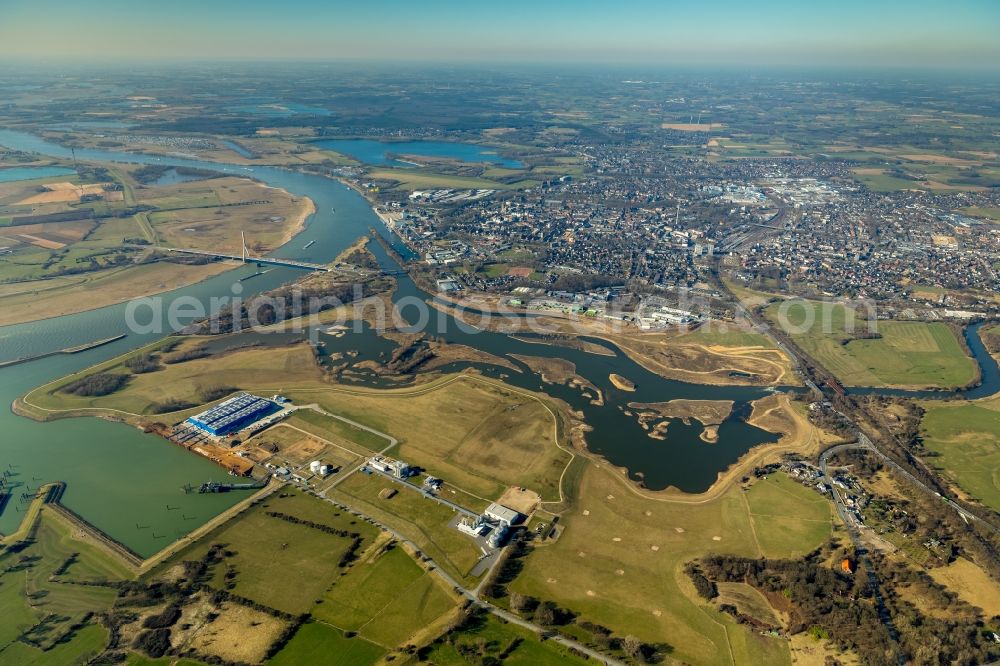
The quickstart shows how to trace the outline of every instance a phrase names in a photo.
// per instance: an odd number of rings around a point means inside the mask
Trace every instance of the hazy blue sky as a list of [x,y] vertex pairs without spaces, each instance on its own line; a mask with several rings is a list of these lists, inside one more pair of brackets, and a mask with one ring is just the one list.
[[0,0],[0,57],[91,58],[338,58],[428,60],[638,62],[672,64],[721,63],[956,65],[1000,68],[1000,0],[535,0],[355,0],[89,0]]

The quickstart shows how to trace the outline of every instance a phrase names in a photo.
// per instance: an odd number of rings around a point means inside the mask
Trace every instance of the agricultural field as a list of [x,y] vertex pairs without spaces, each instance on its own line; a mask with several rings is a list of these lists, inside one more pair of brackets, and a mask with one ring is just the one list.
[[354,564],[349,575],[338,579],[324,594],[312,612],[313,618],[343,630],[357,633],[362,638],[387,648],[391,648],[412,642],[411,637],[434,626],[443,631],[443,621],[456,606],[456,600],[452,592],[445,589],[437,577],[425,571],[399,546],[377,552],[374,557]]
[[[231,554],[212,569],[210,585],[218,589],[228,589],[235,594],[290,614],[306,613],[341,574],[338,563],[351,546],[351,538],[328,533],[306,525],[292,523],[267,513],[276,512],[329,527],[360,535],[363,541],[356,550],[362,553],[378,536],[378,530],[366,522],[331,505],[293,490],[269,497],[213,531],[160,566],[161,571],[180,561],[201,559],[213,544],[222,543]],[[294,582],[288,579],[294,571]]]
[[937,152],[906,145],[894,145],[885,147],[869,147],[865,149],[837,150],[831,153],[841,159],[851,159],[864,162],[865,166],[853,169],[855,176],[871,190],[879,192],[890,192],[909,189],[931,191],[977,191],[996,186],[1000,179],[1000,166],[995,159],[995,154],[990,157],[980,152],[953,150]]
[[[311,659],[325,660],[336,654],[336,664],[370,664],[405,644],[425,644],[446,630],[460,598],[435,575],[421,567],[408,551],[363,519],[291,487],[267,496],[158,565],[140,579],[142,584],[117,602],[119,608],[137,612],[139,618],[122,625],[123,645],[138,649],[137,639],[152,618],[177,608],[168,625],[170,645],[181,654],[192,649],[197,658],[242,663],[260,663],[297,616],[311,615],[274,657],[273,663],[299,663]],[[108,572],[79,557],[63,577],[106,578]],[[208,587],[191,586],[180,598],[170,592],[162,601],[155,591],[163,581],[195,582]],[[82,588],[85,592],[94,589],[108,596],[103,606],[89,598],[83,603],[90,611],[111,605],[117,592],[104,588]],[[173,664],[172,658],[151,659],[137,651],[130,653],[127,664]],[[21,593],[24,587],[0,585],[0,608],[12,614],[18,612],[1,593],[6,589]],[[90,641],[98,652],[107,638],[106,631]],[[175,663],[195,664],[199,661],[182,660]]]
[[1000,511],[1000,400],[993,398],[974,402],[953,402],[927,401],[922,404],[926,411],[922,421],[923,446],[938,455],[925,460],[939,469],[963,491],[996,511]]
[[[579,498],[573,508],[563,515],[561,536],[553,543],[539,544],[526,558],[523,571],[510,587],[514,591],[553,602],[580,615],[577,619],[600,623],[620,635],[632,634],[647,642],[667,641],[672,648],[671,657],[690,663],[789,663],[787,642],[764,637],[740,626],[699,597],[684,570],[685,563],[709,553],[723,554],[800,556],[821,545],[830,535],[830,509],[816,503],[816,492],[777,476],[758,482],[748,491],[733,485],[717,498],[698,503],[652,501],[635,494],[614,471],[604,466],[587,465],[580,483]],[[784,533],[772,537],[759,528],[780,521]]]
[[[303,663],[309,660],[327,661],[335,654],[337,664],[370,664],[405,644],[423,644],[445,631],[458,606],[459,597],[435,575],[420,566],[409,551],[366,521],[331,504],[289,487],[265,498],[158,565],[142,579],[152,585],[198,570],[198,580],[207,585],[183,600],[171,631],[171,645],[182,653],[191,648],[200,657],[242,663],[259,663],[294,618],[311,615],[274,657],[273,663]],[[129,664],[169,664],[132,654]],[[352,537],[330,532],[335,529],[358,535],[355,546]],[[130,644],[138,630],[128,627],[125,634]],[[218,590],[234,596],[220,601]],[[348,560],[341,559],[347,551],[353,554]]]
[[978,370],[974,360],[967,356],[954,332],[943,322],[895,321],[878,320],[873,332],[869,331],[868,321],[844,305],[809,301],[787,301],[771,304],[765,311],[767,318],[787,332],[812,357],[836,376],[845,385],[914,388],[950,388],[968,385],[976,380]]
[[229,269],[229,265],[222,263],[192,264],[188,265],[165,262],[157,262],[143,265],[108,268],[70,276],[10,283],[0,285],[0,298],[4,304],[0,311],[0,326],[33,320],[39,316],[39,303],[44,304],[45,317],[53,317],[80,312],[82,306],[97,308],[122,302],[141,294],[150,295],[180,288],[205,279]]
[[559,478],[571,456],[556,445],[556,417],[540,397],[495,383],[462,376],[454,376],[419,387],[395,390],[331,390],[311,392],[287,392],[298,403],[318,402],[326,411],[347,417],[398,438],[401,444],[389,454],[421,467],[478,497],[496,498],[510,485],[523,486],[538,492],[544,500],[559,500]]
[[[84,661],[102,650],[107,639],[107,630],[92,620],[84,621],[88,614],[111,608],[117,593],[109,588],[75,584],[79,581],[123,580],[131,577],[125,566],[94,545],[76,539],[70,526],[50,509],[43,509],[36,525],[33,539],[19,552],[7,551],[0,555],[0,618],[0,663],[35,664],[60,664]],[[79,629],[72,629],[79,622],[85,623]]]
[[[374,473],[368,474],[358,472],[347,478],[333,489],[326,492],[328,496],[360,511],[397,531],[412,541],[446,571],[459,581],[474,582],[471,572],[481,557],[481,553],[474,540],[460,532],[451,525],[456,516],[456,511],[435,501],[425,498],[419,491],[402,488],[382,475]],[[386,488],[398,489],[397,493],[388,499],[379,495]]]
[[965,208],[961,208],[958,212],[971,217],[984,218],[996,222],[1000,222],[1000,208],[986,207],[967,207]]
[[303,226],[306,217],[315,210],[310,201],[244,178],[223,177],[190,181],[168,186],[137,186],[134,191],[137,203],[153,206],[157,209],[147,215],[155,237],[151,241],[157,244],[173,247],[188,247],[240,254],[240,231],[245,232],[248,245],[254,252],[265,253],[283,244]]
[[321,622],[310,622],[301,627],[292,639],[268,663],[274,666],[298,666],[302,664],[325,663],[335,654],[337,666],[366,666],[376,663],[385,653],[384,649],[359,637],[347,638],[342,631]]
[[874,192],[893,192],[903,190],[925,189],[920,182],[891,175],[886,168],[874,167],[863,167],[854,169],[854,173],[863,184]]

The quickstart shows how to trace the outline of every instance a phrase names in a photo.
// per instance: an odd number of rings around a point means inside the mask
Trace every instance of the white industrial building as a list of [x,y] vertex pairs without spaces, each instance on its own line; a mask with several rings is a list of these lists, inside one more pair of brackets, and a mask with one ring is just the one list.
[[411,475],[412,471],[411,467],[403,461],[395,460],[382,456],[374,456],[368,460],[368,465],[374,469],[387,474],[396,478],[403,479]]
[[487,537],[487,545],[494,549],[502,546],[513,524],[520,522],[524,518],[521,513],[497,503],[491,503],[481,516],[473,517],[466,516],[460,519],[456,525],[458,530],[475,538]]
[[492,526],[487,522],[481,516],[474,518],[463,516],[457,524],[457,530],[474,537],[478,537],[483,536],[490,531]]
[[522,516],[519,512],[504,506],[497,503],[493,503],[488,506],[483,515],[488,519],[492,520],[505,525],[508,527],[520,521]]

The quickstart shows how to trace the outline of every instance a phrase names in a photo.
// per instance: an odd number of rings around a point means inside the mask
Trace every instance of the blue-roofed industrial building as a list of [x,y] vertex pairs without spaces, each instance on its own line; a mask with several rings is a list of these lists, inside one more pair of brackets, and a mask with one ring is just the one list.
[[187,419],[188,423],[213,436],[222,436],[240,429],[264,417],[278,409],[277,405],[266,399],[247,393],[242,393]]

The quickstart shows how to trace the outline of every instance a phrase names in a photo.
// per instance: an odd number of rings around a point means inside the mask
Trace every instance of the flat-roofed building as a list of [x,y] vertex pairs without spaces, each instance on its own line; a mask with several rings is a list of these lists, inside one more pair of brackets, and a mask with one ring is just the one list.
[[270,401],[248,393],[241,393],[215,406],[188,418],[187,422],[206,433],[215,436],[221,436],[238,430],[258,420],[276,410],[276,405]]
[[487,508],[484,513],[486,517],[509,526],[513,525],[521,520],[522,514],[514,510],[497,503],[492,503]]

